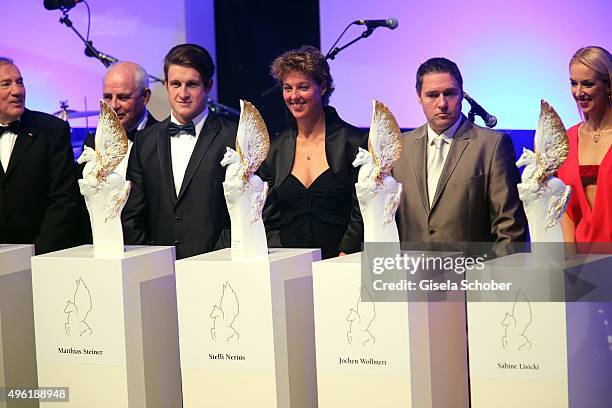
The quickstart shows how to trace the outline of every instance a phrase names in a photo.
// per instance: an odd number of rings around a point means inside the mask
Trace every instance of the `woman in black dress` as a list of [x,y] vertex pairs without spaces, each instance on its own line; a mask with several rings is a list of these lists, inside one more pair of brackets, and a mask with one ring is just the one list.
[[354,189],[358,170],[351,166],[360,145],[367,141],[362,131],[340,119],[334,108],[327,105],[334,88],[328,64],[319,50],[309,45],[287,52],[276,58],[270,72],[282,85],[283,98],[290,114],[288,127],[272,141],[268,157],[260,169],[261,178],[268,183],[270,188],[263,216],[268,232],[269,246],[312,248],[321,248],[323,258],[333,257],[340,254],[360,251],[363,237],[363,228]]

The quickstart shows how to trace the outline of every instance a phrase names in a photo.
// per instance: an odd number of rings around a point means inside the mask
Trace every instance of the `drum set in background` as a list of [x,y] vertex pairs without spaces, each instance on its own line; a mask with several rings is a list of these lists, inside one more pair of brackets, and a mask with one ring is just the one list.
[[84,118],[86,122],[84,127],[77,127],[71,126],[71,144],[75,158],[80,156],[82,149],[84,140],[90,132],[95,132],[95,127],[90,128],[88,120],[89,117],[98,117],[100,113],[98,110],[88,110],[80,111],[69,109],[68,100],[60,101],[60,110],[53,113],[53,115],[65,121]]
[[71,119],[86,118],[92,116],[97,116],[101,113],[99,111],[95,110],[76,111],[76,110],[69,109],[68,101],[67,100],[63,101],[60,101],[60,110],[53,113],[53,115],[63,120],[67,121]]

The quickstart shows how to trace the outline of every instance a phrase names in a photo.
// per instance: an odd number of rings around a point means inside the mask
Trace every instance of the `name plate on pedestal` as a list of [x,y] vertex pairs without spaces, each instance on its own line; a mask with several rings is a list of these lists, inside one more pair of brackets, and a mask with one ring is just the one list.
[[373,288],[362,282],[361,254],[351,255],[330,259],[313,264],[313,289],[315,312],[318,402],[319,408],[385,408],[463,407],[467,407],[467,369],[465,337],[465,307],[463,303],[443,303],[373,302]]
[[[176,304],[174,285],[174,247],[127,247],[123,258],[105,259],[93,257],[93,246],[87,245],[38,256],[32,258],[32,274],[39,387],[69,387],[69,402],[60,404],[64,407],[126,407],[179,407],[181,400],[177,329]],[[61,406],[50,402],[40,406]]]
[[[32,289],[30,260],[34,252],[34,245],[12,245],[0,244],[0,388],[15,389],[32,389],[37,387],[34,324],[32,304]],[[0,398],[0,408],[27,407],[38,406],[36,402],[25,404],[20,401],[5,401]]]
[[312,293],[312,261],[320,259],[319,249],[271,249],[267,259],[232,261],[230,248],[181,260],[176,262],[176,279],[183,399],[184,407],[273,407],[310,408],[316,405],[316,376],[315,372]]
[[[609,273],[612,257],[598,255],[566,257],[562,251],[549,257],[527,253],[518,253],[486,262],[482,272],[468,272],[469,279],[476,279],[512,282],[512,290],[505,292],[478,293],[468,297],[468,324],[471,396],[472,408],[508,408],[519,407],[558,408],[579,406],[592,407],[609,407],[612,400],[609,384],[612,380],[612,369],[608,363],[604,372],[599,372],[595,361],[612,357],[607,345],[603,317],[598,331],[595,325],[574,321],[578,315],[573,309],[592,309],[597,303],[584,302],[568,303],[563,302],[568,290],[576,292],[570,285],[586,283],[587,293],[595,287],[580,278],[590,275],[588,265],[594,261],[608,261],[604,271]],[[586,378],[592,384],[607,380],[607,385],[589,395],[575,398]],[[577,368],[585,358],[591,360],[590,368]],[[583,326],[583,333],[570,333],[569,327]],[[600,337],[601,347],[593,346],[593,337]],[[572,269],[581,273],[566,273]],[[576,354],[572,357],[572,348]]]

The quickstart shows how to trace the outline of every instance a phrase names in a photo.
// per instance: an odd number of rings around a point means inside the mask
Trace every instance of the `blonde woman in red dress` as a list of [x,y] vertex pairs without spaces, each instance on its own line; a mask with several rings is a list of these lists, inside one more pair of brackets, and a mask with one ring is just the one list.
[[568,130],[570,149],[567,159],[557,174],[564,182],[572,187],[572,197],[562,221],[564,240],[568,242],[612,242],[612,148],[612,98],[611,94],[612,72],[612,55],[602,47],[590,46],[578,50],[570,60],[569,68],[572,94],[585,120]]

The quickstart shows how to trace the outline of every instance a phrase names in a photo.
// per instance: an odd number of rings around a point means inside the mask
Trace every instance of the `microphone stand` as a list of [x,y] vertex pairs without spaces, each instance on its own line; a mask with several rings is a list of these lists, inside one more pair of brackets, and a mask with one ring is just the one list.
[[473,124],[475,121],[475,116],[477,115],[481,117],[487,127],[491,128],[495,127],[497,123],[497,119],[494,117],[492,117],[495,123],[489,124],[485,118],[487,112],[481,113],[482,107],[478,105],[478,103],[473,99],[464,91],[464,95],[463,99],[467,101],[470,105],[470,109],[468,113],[468,118]]
[[[339,48],[337,47],[333,48],[325,57],[326,60],[331,59],[329,60],[334,60],[338,53],[347,48],[356,42],[360,40],[368,37],[373,33],[374,29],[375,28],[368,27],[367,28],[361,35]],[[338,38],[337,42],[340,38]]]
[[468,113],[468,120],[472,122],[473,124],[475,121],[475,113],[473,108],[471,106],[470,109]]
[[92,42],[85,39],[78,30],[74,27],[72,22],[69,18],[68,13],[68,8],[60,8],[63,14],[59,21],[60,23],[65,25],[73,31],[81,40],[85,46],[85,53],[87,56],[94,57],[100,61],[104,66],[108,68],[113,62],[119,61],[113,57],[103,54],[97,51],[93,46]]
[[206,103],[209,109],[213,112],[221,116],[232,119],[238,119],[241,113],[237,110],[213,100],[211,98],[207,98]]
[[[85,55],[89,57],[93,57],[97,59],[107,68],[112,64],[119,61],[118,59],[107,54],[98,51],[93,45],[92,41],[86,40],[78,30],[73,26],[73,22],[69,19],[68,12],[69,8],[61,7],[60,10],[63,15],[59,21],[61,24],[65,25],[69,28],[78,36],[85,46]],[[152,82],[164,82],[161,79],[147,73],[147,75]]]
[[471,102],[469,96],[467,98],[465,95],[465,91],[464,93],[464,98],[468,103],[470,105],[470,109],[468,113],[468,120],[473,123],[475,123],[475,117],[477,113],[476,114],[475,108]]

